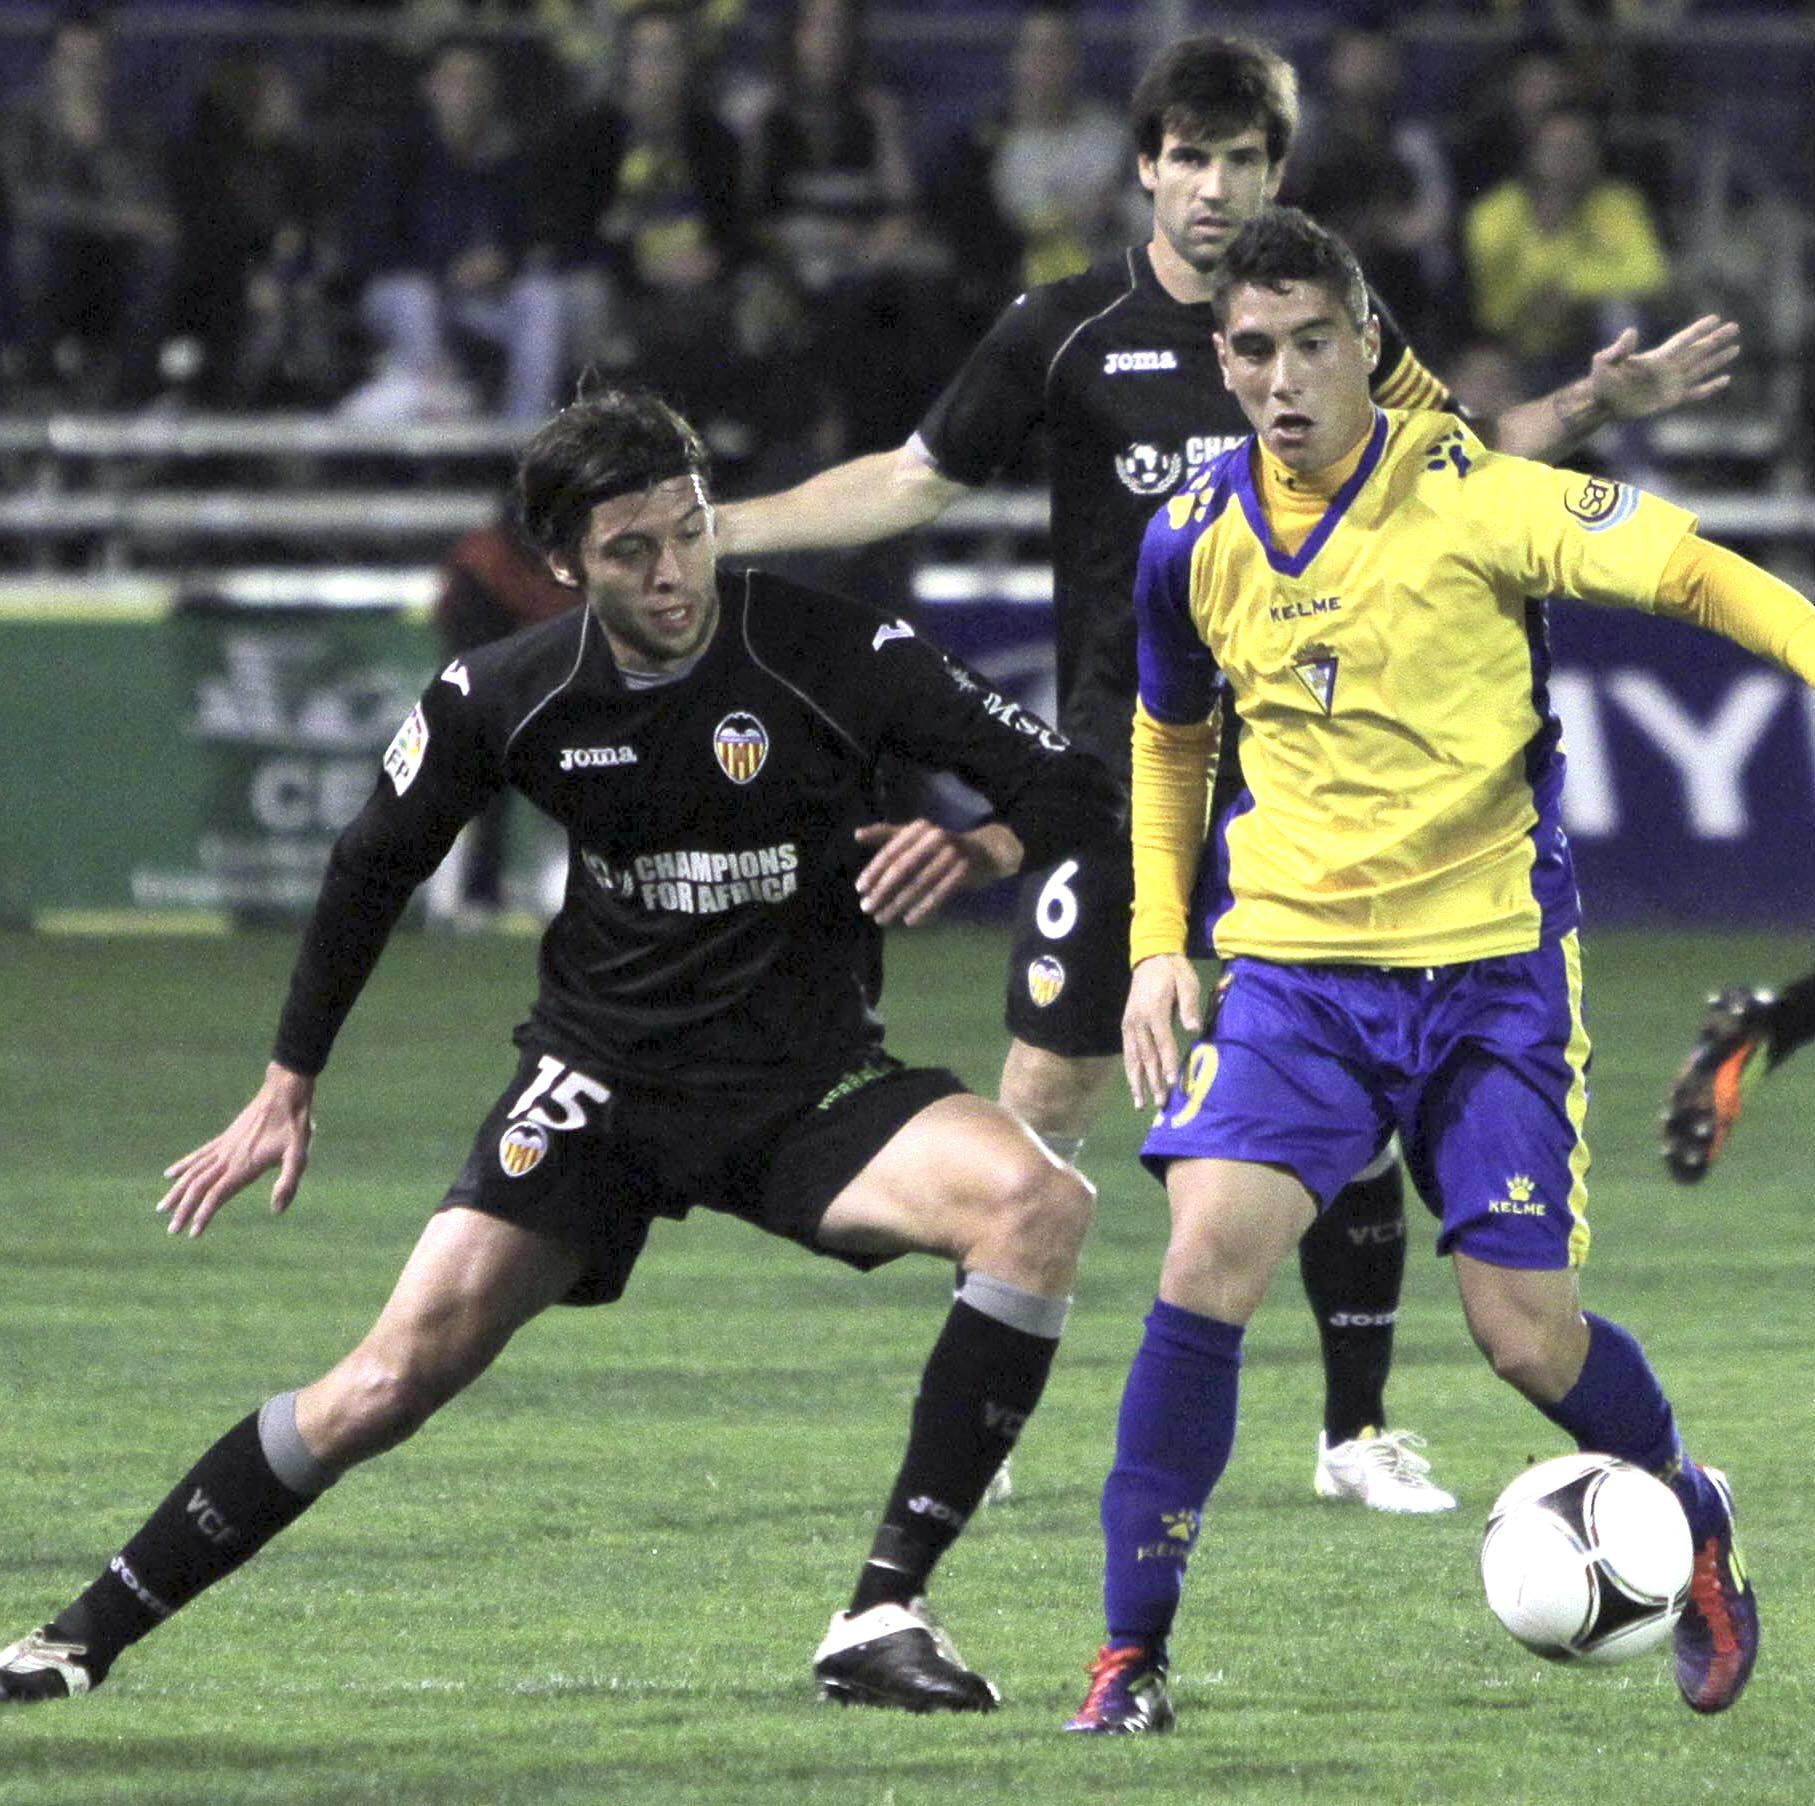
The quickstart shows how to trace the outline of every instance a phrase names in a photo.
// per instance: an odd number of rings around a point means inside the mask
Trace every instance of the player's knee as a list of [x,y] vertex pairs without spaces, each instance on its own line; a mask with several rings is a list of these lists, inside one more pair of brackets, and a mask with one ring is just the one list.
[[1032,1149],[999,1176],[990,1212],[994,1235],[1040,1263],[1074,1263],[1091,1221],[1095,1190],[1074,1168],[1057,1164]]
[[1055,1243],[1068,1249],[1074,1258],[1081,1248],[1093,1218],[1096,1195],[1096,1187],[1072,1166],[1052,1170],[1041,1176],[1042,1203],[1040,1207],[1045,1231]]
[[316,1451],[327,1464],[341,1469],[394,1447],[413,1435],[458,1388],[440,1381],[430,1368],[407,1361],[360,1354],[342,1365],[333,1378],[333,1393],[323,1426],[326,1445]]
[[1580,1367],[1580,1357],[1560,1328],[1543,1322],[1523,1321],[1514,1324],[1493,1326],[1475,1337],[1496,1376],[1527,1398],[1548,1403],[1564,1396]]

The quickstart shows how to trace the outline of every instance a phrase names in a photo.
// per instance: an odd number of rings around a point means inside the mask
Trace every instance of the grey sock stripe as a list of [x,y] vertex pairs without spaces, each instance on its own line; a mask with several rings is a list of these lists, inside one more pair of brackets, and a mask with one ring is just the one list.
[[261,1447],[276,1477],[292,1491],[303,1497],[312,1497],[328,1489],[340,1476],[314,1456],[302,1439],[296,1423],[296,1393],[292,1391],[272,1397],[259,1409],[258,1428]]
[[971,1271],[956,1296],[972,1308],[1023,1333],[1056,1341],[1062,1334],[1071,1302],[1068,1298],[1048,1298],[994,1278]]

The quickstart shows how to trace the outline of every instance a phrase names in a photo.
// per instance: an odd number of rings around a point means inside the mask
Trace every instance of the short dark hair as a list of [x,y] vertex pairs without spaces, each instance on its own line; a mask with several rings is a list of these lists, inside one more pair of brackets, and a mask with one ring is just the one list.
[[1343,240],[1295,207],[1269,206],[1249,221],[1234,236],[1219,262],[1213,279],[1211,300],[1219,327],[1226,320],[1229,297],[1240,286],[1256,286],[1280,290],[1292,282],[1314,282],[1328,290],[1359,331],[1373,311],[1367,283],[1357,259]]
[[704,490],[710,458],[698,433],[683,417],[651,391],[625,387],[586,392],[552,418],[535,435],[520,457],[515,484],[517,512],[527,541],[546,556],[573,561],[593,508],[599,503],[682,476],[696,477]]
[[1219,137],[1255,127],[1264,130],[1269,161],[1276,166],[1287,158],[1300,118],[1296,70],[1282,55],[1256,40],[1234,35],[1200,34],[1178,40],[1156,56],[1137,85],[1131,101],[1131,122],[1137,150],[1150,161],[1158,158],[1166,131],[1190,138]]

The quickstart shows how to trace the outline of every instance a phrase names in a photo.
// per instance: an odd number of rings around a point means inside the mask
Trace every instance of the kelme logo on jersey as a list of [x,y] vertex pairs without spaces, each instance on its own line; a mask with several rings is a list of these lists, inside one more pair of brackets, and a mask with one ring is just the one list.
[[1339,662],[1336,653],[1326,645],[1317,644],[1305,647],[1292,667],[1293,672],[1327,716],[1332,711]]
[[548,1132],[536,1122],[516,1122],[506,1129],[499,1143],[499,1160],[504,1173],[513,1178],[522,1177],[539,1165],[546,1153],[548,1146]]
[[755,779],[766,761],[770,744],[766,729],[754,715],[739,711],[724,717],[714,731],[714,752],[721,769],[735,784],[746,785]]
[[1063,990],[1066,980],[1065,969],[1059,960],[1050,955],[1042,955],[1032,961],[1027,970],[1027,983],[1029,995],[1036,1006],[1043,1009],[1051,1005]]
[[1564,503],[1566,510],[1592,532],[1604,531],[1625,521],[1637,510],[1638,492],[1623,484],[1592,477],[1584,479],[1580,489],[1567,496]]
[[1115,459],[1116,474],[1125,487],[1138,496],[1155,496],[1170,492],[1177,484],[1184,471],[1184,460],[1178,452],[1165,450],[1150,443],[1137,442],[1126,447]]
[[429,729],[420,704],[413,707],[384,754],[383,767],[399,797],[406,792],[420,769],[429,741]]

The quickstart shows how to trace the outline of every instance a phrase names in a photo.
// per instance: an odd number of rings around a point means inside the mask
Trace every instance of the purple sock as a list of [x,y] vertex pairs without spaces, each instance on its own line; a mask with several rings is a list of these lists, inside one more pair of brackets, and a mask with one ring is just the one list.
[[1178,1606],[1185,1572],[1210,1492],[1226,1466],[1234,1438],[1243,1328],[1155,1300],[1126,1384],[1119,1416],[1115,1461],[1103,1492],[1101,1518],[1106,1544],[1105,1604],[1110,1643],[1163,1645]]
[[1590,1346],[1577,1382],[1563,1398],[1539,1409],[1575,1438],[1580,1449],[1615,1455],[1665,1479],[1682,1503],[1697,1545],[1726,1527],[1728,1517],[1713,1486],[1684,1452],[1669,1402],[1638,1341],[1625,1328],[1590,1313],[1583,1313],[1590,1330]]

